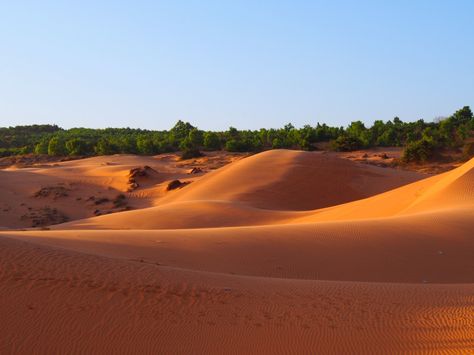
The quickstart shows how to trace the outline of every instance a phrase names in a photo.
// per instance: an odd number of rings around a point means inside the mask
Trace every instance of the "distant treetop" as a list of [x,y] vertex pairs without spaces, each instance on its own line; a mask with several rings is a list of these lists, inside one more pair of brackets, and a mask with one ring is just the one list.
[[101,129],[79,128],[63,129],[55,125],[31,125],[0,128],[0,156],[4,156],[30,153],[37,154],[84,156],[105,155],[121,153],[150,155],[181,150],[184,157],[199,156],[201,150],[224,150],[236,152],[254,152],[263,150],[280,148],[310,150],[318,149],[321,143],[328,142],[325,146],[335,150],[346,151],[372,147],[405,146],[404,161],[418,161],[429,160],[441,150],[449,148],[460,149],[473,136],[474,126],[473,113],[469,106],[465,106],[448,117],[436,119],[432,123],[421,120],[413,122],[403,122],[397,117],[386,122],[376,120],[370,128],[361,121],[354,121],[346,127],[331,127],[325,124],[307,125],[297,129],[291,122],[278,129],[241,130],[231,127],[226,131],[202,131],[190,123],[180,120],[168,131],[160,131],[125,128],[111,128]]

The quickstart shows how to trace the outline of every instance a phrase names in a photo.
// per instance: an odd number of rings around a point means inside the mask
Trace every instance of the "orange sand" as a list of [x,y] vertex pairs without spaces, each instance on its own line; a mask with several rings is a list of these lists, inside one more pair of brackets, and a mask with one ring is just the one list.
[[[61,163],[57,166],[2,171],[4,186],[15,186],[17,193],[0,201],[12,205],[20,200],[32,204],[30,196],[42,179],[76,183],[75,196],[96,191],[126,191],[126,172],[133,166],[151,165],[159,174],[130,194],[130,203],[143,208],[83,219],[79,210],[71,222],[53,226],[48,230],[4,231],[0,233],[0,353],[270,353],[390,353],[413,352],[466,353],[474,350],[474,159],[453,171],[423,179],[419,174],[355,163],[330,154],[278,150],[263,153],[239,160],[214,171],[192,176],[172,158],[147,158],[130,156],[104,157]],[[193,182],[179,190],[165,191],[166,182],[175,178]],[[2,221],[14,222],[13,209],[4,213]],[[73,197],[60,202],[73,210]]]

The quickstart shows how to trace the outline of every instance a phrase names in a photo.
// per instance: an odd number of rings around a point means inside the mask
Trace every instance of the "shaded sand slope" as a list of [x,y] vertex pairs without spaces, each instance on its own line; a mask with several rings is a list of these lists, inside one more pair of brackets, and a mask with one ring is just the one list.
[[51,227],[51,229],[169,229],[204,228],[238,226],[263,225],[289,222],[293,219],[301,217],[308,214],[303,213],[283,211],[275,211],[260,209],[242,204],[224,201],[186,201],[182,202],[174,202],[158,206],[133,211],[123,212],[117,215],[107,215],[75,221]]
[[422,175],[412,172],[381,168],[373,166],[359,164],[340,158],[335,155],[318,152],[307,152],[284,150],[271,150],[247,158],[219,169],[175,194],[171,194],[161,200],[160,204],[178,201],[213,200],[221,200],[244,203],[259,208],[279,210],[310,210],[339,204],[371,196],[420,179]]
[[316,211],[312,215],[303,217],[294,222],[311,222],[335,220],[382,218],[400,215],[407,215],[417,213],[423,213],[437,210],[464,209],[470,211],[474,210],[474,159],[457,168],[448,172],[419,181],[366,199]]
[[148,264],[95,256],[32,244],[0,237],[0,315],[0,353],[56,353],[171,353],[175,354],[244,353],[391,353],[408,352],[467,353],[474,348],[473,332],[474,324],[474,285],[421,285],[283,280],[181,271]]

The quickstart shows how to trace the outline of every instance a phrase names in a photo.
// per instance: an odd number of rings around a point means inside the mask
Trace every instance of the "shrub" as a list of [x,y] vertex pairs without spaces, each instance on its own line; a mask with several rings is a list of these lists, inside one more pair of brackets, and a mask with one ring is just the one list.
[[152,138],[142,135],[143,136],[138,136],[137,141],[137,149],[139,154],[147,155],[151,155],[155,153],[157,151],[154,145]]
[[104,137],[104,138],[99,139],[97,143],[94,148],[95,153],[98,155],[107,155],[116,154],[118,151],[116,147],[109,141],[109,139]]
[[220,150],[221,148],[221,143],[218,135],[214,132],[206,132],[204,135],[204,142],[203,142],[205,150]]
[[286,147],[283,141],[279,138],[274,138],[272,142],[272,149],[279,149],[286,148]]
[[234,139],[231,139],[227,141],[225,145],[225,150],[231,152],[238,152],[245,151],[241,148],[243,148],[239,141],[238,141]]
[[85,141],[79,138],[74,138],[70,140],[69,140],[65,143],[66,149],[69,155],[75,156],[88,155],[92,152],[91,151]]
[[65,144],[63,140],[57,137],[53,137],[49,142],[48,147],[48,155],[57,156],[65,156],[67,153]]
[[332,148],[337,151],[351,151],[360,149],[364,146],[360,138],[353,136],[346,135],[342,135],[332,142]]
[[48,150],[49,140],[47,139],[42,139],[40,142],[35,145],[34,152],[36,154],[48,154]]
[[436,154],[437,148],[433,140],[427,138],[423,138],[413,142],[408,143],[403,153],[402,160],[405,162],[425,162],[433,158]]

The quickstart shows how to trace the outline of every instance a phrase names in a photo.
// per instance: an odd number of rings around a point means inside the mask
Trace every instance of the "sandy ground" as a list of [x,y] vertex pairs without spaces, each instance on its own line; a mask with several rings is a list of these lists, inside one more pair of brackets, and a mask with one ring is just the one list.
[[[158,199],[166,193],[166,187],[169,182],[176,179],[190,182],[208,172],[240,159],[246,155],[209,153],[205,158],[182,161],[174,154],[161,155],[154,157],[123,155],[105,156],[62,162],[57,162],[29,165],[25,168],[14,165],[0,171],[0,227],[5,228],[21,228],[36,227],[46,226],[60,222],[74,220],[131,209],[141,208],[153,206]],[[152,168],[155,172],[137,178],[138,188],[130,191],[130,169],[146,167]],[[118,207],[113,204],[119,195],[125,195]],[[190,175],[191,168],[200,168],[202,172]]]
[[443,152],[441,156],[432,161],[414,163],[404,163],[402,159],[404,147],[376,147],[378,148],[364,149],[356,151],[335,153],[340,157],[361,163],[383,167],[388,167],[418,172],[425,174],[438,174],[449,171],[462,165],[463,159],[461,150],[457,149],[451,149]]
[[[469,353],[474,352],[474,160],[446,173],[428,177],[419,173],[364,164],[332,154],[275,150],[247,157],[217,155],[179,163],[175,156],[140,157],[130,156],[101,157],[59,163],[50,166],[2,170],[2,203],[11,207],[2,213],[0,221],[4,227],[28,227],[15,220],[15,213],[45,200],[70,218],[67,223],[26,230],[6,230],[0,233],[0,353],[194,353]],[[113,196],[124,193],[129,211],[110,210],[114,213],[91,217],[98,196]],[[128,193],[130,168],[149,166],[155,171],[138,180],[139,186]],[[68,186],[67,197],[59,189],[45,197],[33,197],[44,186]],[[190,184],[168,192],[166,186],[174,178]],[[189,175],[191,168],[199,167],[204,171]],[[96,200],[79,201],[93,193]]]

